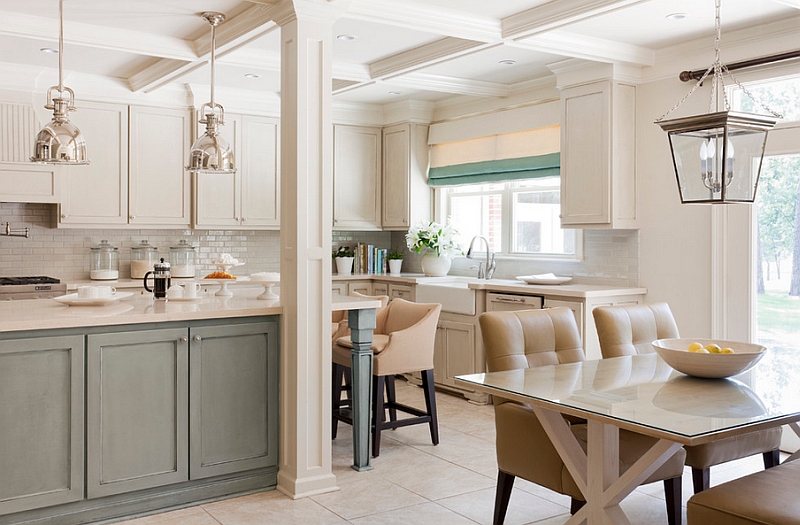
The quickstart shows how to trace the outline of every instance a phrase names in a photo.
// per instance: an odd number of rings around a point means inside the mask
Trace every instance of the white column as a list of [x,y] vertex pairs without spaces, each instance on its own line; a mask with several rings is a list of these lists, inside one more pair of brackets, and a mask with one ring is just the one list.
[[274,19],[281,27],[282,50],[281,81],[281,301],[284,310],[281,328],[280,470],[278,476],[278,490],[294,498],[336,490],[336,478],[331,472],[330,392],[331,388],[331,345],[329,331],[331,316],[332,133],[331,112],[331,28],[335,17],[319,11],[321,5],[300,0],[284,3],[285,11]]

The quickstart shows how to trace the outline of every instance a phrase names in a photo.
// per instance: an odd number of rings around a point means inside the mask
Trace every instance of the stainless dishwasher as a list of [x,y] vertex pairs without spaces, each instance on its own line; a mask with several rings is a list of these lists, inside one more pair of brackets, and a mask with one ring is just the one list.
[[486,294],[486,312],[497,311],[512,311],[530,309],[539,309],[543,308],[543,297],[534,295],[525,295],[505,293],[490,292]]

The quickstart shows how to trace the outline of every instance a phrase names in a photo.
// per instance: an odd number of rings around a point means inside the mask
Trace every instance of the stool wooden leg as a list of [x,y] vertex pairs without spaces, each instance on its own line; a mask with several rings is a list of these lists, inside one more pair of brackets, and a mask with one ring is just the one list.
[[780,450],[775,450],[764,452],[763,455],[763,460],[765,469],[771,468],[780,464]]
[[428,415],[431,417],[430,428],[431,437],[433,445],[438,445],[439,441],[438,424],[435,396],[435,392],[433,370],[426,370],[421,372],[422,383]]
[[701,469],[697,468],[692,468],[692,473],[693,485],[694,493],[697,494],[709,488],[710,484],[710,468]]
[[667,510],[668,525],[681,525],[682,521],[682,479],[680,475],[676,477],[664,480],[664,487]]
[[372,451],[372,457],[378,457],[380,452],[380,442],[382,426],[385,419],[384,399],[385,385],[385,376],[373,376],[373,400]]
[[395,407],[396,399],[395,380],[395,376],[385,376],[386,384],[387,404],[389,408],[389,421],[397,421],[397,411]]
[[[332,369],[332,410],[335,415],[341,407],[342,382],[344,377],[344,367],[333,362]],[[332,419],[332,439],[336,439],[338,428],[338,419],[334,416]]]

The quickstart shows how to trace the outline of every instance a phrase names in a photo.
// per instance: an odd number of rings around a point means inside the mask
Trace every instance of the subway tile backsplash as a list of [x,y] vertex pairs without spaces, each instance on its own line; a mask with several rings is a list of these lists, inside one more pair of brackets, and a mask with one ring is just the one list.
[[[117,229],[54,229],[56,205],[43,204],[0,203],[0,223],[10,222],[13,229],[30,228],[30,238],[0,236],[0,276],[46,275],[66,280],[88,279],[92,247],[104,239],[120,249],[120,277],[128,277],[130,270],[130,248],[145,239],[159,249],[159,256],[168,258],[169,248],[184,239],[197,249],[197,277],[214,270],[210,263],[218,254],[226,252],[247,263],[236,273],[247,274],[263,271],[280,271],[280,235],[278,231]],[[637,230],[584,230],[584,257],[582,261],[530,261],[515,259],[499,259],[494,278],[512,279],[516,276],[551,272],[572,277],[578,282],[618,286],[639,286],[639,240]],[[405,248],[405,232],[365,232],[333,231],[332,246],[334,250],[341,245],[353,246],[359,242],[383,248]],[[458,275],[475,275],[477,262],[460,256],[453,261],[451,273]],[[403,264],[403,272],[421,273],[420,257],[408,252]]]

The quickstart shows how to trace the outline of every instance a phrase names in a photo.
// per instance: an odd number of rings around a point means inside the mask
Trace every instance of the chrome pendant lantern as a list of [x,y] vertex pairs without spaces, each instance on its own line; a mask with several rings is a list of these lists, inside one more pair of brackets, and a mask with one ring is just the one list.
[[79,128],[69,121],[69,111],[76,111],[74,100],[75,96],[73,90],[63,85],[63,0],[59,0],[59,85],[48,88],[46,108],[54,111],[52,120],[40,130],[36,137],[32,162],[53,164],[82,165],[89,164],[85,139]]
[[[668,134],[678,186],[682,203],[754,203],[768,132],[781,116],[758,103],[770,116],[730,111],[722,73],[727,73],[744,92],[757,103],[747,89],[738,82],[720,60],[720,0],[715,0],[716,14],[715,60],[686,96],[655,122]],[[712,89],[709,113],[705,114],[667,120],[663,120],[694,92],[710,74]],[[719,108],[720,97],[725,108],[721,111],[711,111]]]
[[224,125],[224,108],[215,102],[215,61],[216,27],[226,19],[223,13],[207,12],[201,15],[212,27],[210,67],[211,71],[210,102],[202,105],[200,109],[201,116],[199,123],[207,125],[205,133],[196,140],[191,148],[189,164],[186,169],[191,172],[204,173],[236,173],[234,155],[231,146],[219,133],[219,126]]

